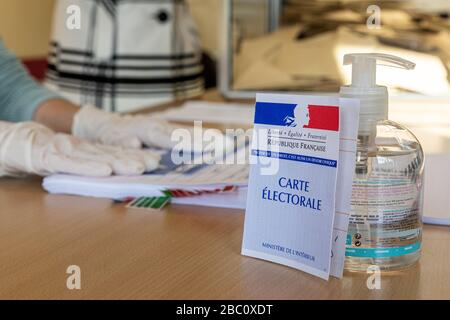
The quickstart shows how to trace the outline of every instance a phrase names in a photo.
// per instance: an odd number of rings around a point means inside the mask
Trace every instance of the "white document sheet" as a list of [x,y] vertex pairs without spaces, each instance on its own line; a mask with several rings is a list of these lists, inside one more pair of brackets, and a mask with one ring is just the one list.
[[423,223],[443,225],[450,225],[450,193],[449,189],[450,169],[450,154],[425,154],[424,196]]
[[181,107],[168,109],[168,110],[158,113],[158,116],[170,121],[178,121],[187,122],[198,121],[200,120],[205,122],[214,123],[240,125],[247,126],[253,124],[254,109],[254,105],[246,104],[197,101],[186,101]]
[[343,276],[343,272],[345,256],[345,246],[351,206],[350,205],[352,189],[353,174],[355,171],[355,165],[358,127],[359,119],[359,100],[340,98],[340,141],[339,152],[338,173],[336,189],[336,210],[333,229],[332,258],[330,275],[340,278]]

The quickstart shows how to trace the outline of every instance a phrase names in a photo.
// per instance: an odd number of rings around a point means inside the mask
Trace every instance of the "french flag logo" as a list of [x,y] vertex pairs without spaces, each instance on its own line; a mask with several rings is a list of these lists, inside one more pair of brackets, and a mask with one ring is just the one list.
[[255,123],[302,128],[308,128],[335,131],[339,131],[339,106],[308,105],[276,103],[256,102]]

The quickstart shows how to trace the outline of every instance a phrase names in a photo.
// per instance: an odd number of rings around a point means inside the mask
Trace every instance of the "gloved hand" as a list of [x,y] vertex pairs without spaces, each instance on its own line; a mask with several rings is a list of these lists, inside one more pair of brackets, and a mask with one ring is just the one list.
[[108,145],[117,145],[130,148],[139,148],[144,145],[150,147],[156,147],[168,149],[172,148],[176,143],[176,141],[171,141],[171,134],[178,126],[172,125],[161,119],[155,119],[145,115],[124,115],[106,112],[92,106],[86,105],[81,108],[74,117],[72,129],[72,134],[77,137],[85,139],[90,141]]
[[37,123],[31,122],[16,123],[16,124],[0,121],[0,175],[19,176],[25,174],[47,175],[53,173],[64,173],[89,176],[108,176],[112,174],[125,175],[137,175],[157,168],[160,158],[158,154],[147,150],[129,149],[118,147],[97,145],[66,134],[57,134],[48,128]]

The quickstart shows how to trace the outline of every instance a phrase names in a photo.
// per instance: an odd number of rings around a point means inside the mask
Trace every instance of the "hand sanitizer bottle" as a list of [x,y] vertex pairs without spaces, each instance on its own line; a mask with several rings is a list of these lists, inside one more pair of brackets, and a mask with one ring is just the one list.
[[360,99],[360,113],[355,172],[353,183],[350,219],[347,238],[345,269],[352,271],[366,271],[369,266],[377,266],[382,270],[397,270],[412,265],[420,258],[422,221],[423,169],[424,155],[420,144],[414,135],[405,127],[387,119],[388,113],[388,96],[387,87],[376,85],[376,69],[377,61],[393,66],[412,70],[416,64],[395,56],[384,54],[348,54],[344,56],[344,64],[352,64],[352,85],[341,87],[340,93],[341,97]]

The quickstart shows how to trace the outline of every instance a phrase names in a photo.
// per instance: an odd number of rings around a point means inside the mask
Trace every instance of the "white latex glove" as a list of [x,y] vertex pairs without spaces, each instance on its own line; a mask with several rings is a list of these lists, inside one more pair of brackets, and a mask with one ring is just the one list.
[[0,121],[0,175],[17,176],[27,174],[47,175],[53,173],[64,173],[91,176],[108,176],[113,174],[128,175],[135,175],[156,169],[160,160],[160,156],[148,150],[126,149],[119,147],[97,145],[66,134],[58,134],[46,127],[35,122],[25,122],[16,124]]
[[179,127],[170,124],[162,119],[155,119],[146,115],[124,115],[106,112],[92,106],[86,105],[81,108],[79,112],[75,115],[72,128],[73,135],[94,142],[110,145],[117,145],[130,148],[139,148],[144,145],[150,147],[156,147],[168,149],[172,148],[177,143],[170,140],[172,131]]

